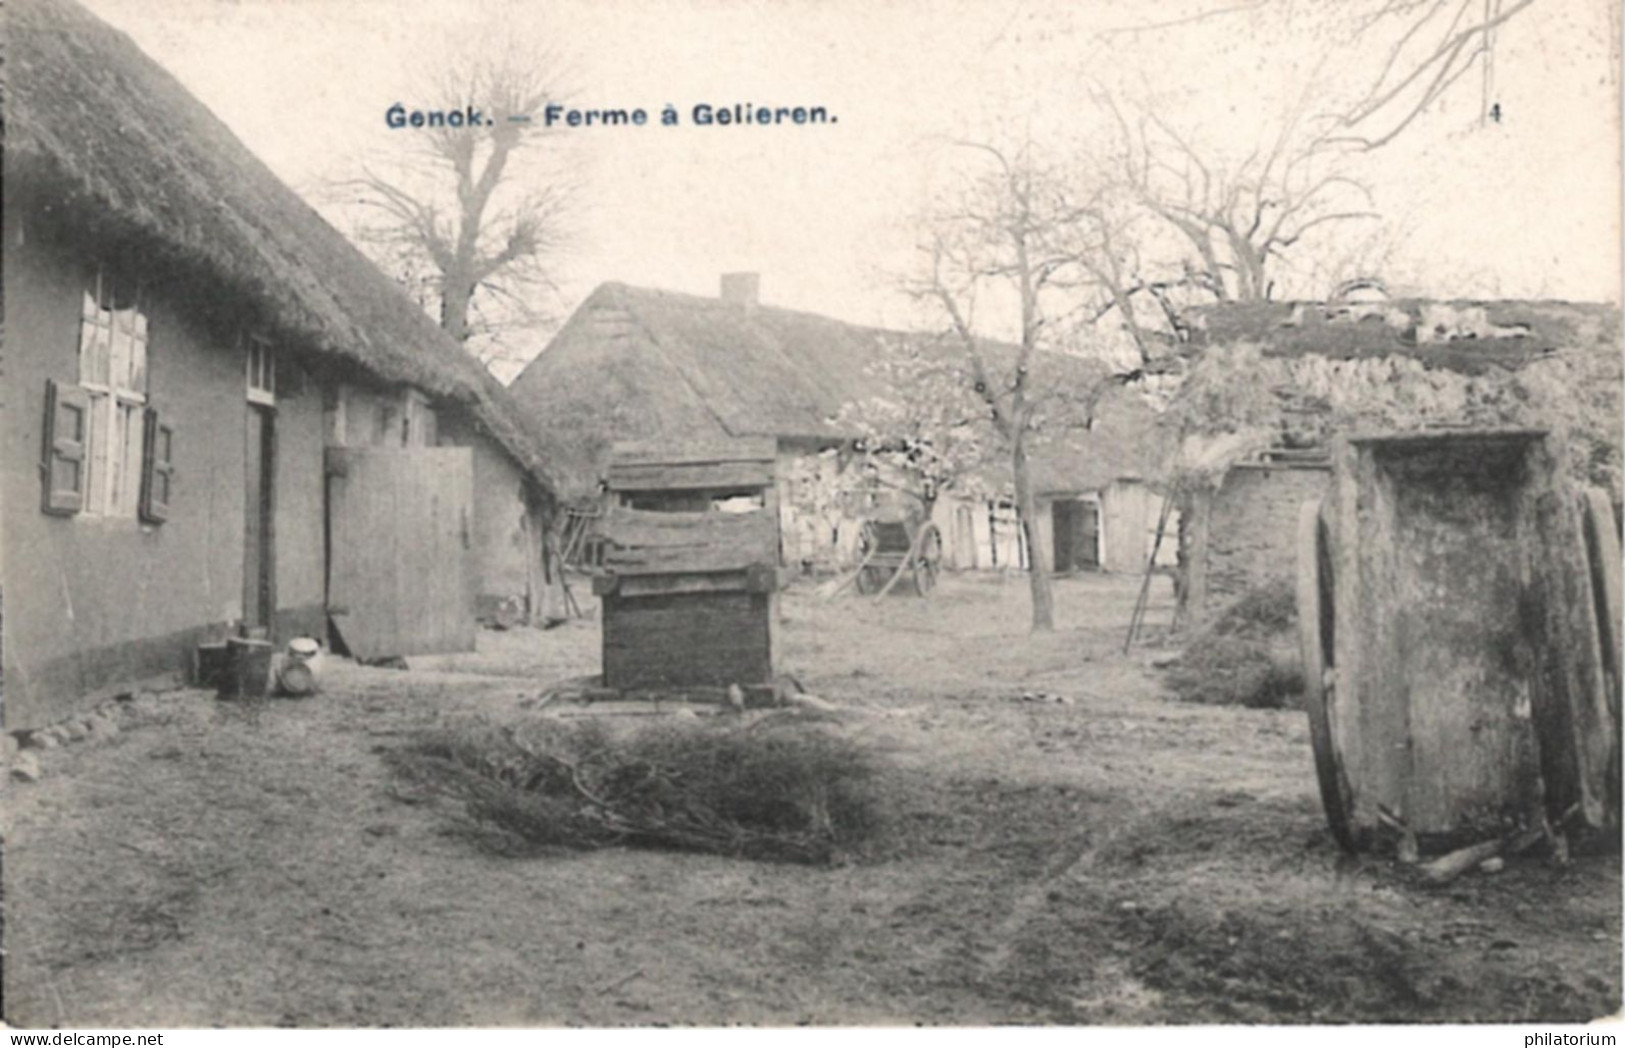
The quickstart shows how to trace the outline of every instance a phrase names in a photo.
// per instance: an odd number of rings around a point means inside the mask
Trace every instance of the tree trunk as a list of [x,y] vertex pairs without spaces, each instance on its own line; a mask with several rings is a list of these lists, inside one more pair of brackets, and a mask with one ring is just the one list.
[[448,274],[442,280],[441,328],[460,344],[466,342],[469,336],[468,319],[474,287],[454,275]]
[[1028,552],[1032,615],[1032,630],[1037,631],[1050,631],[1054,629],[1053,602],[1050,557],[1041,540],[1037,525],[1038,513],[1036,496],[1032,489],[1027,456],[1023,441],[1017,437],[1012,457],[1013,477],[1020,525]]
[[1152,355],[1141,327],[1132,300],[1132,295],[1123,290],[1121,283],[1114,279],[1109,285],[1109,292],[1117,307],[1139,355],[1142,365],[1150,363]]

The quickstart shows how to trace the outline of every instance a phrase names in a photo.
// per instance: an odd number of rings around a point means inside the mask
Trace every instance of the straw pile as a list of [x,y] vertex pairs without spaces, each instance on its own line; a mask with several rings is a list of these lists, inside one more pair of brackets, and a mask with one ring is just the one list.
[[461,802],[463,812],[479,828],[509,847],[583,849],[620,845],[704,852],[753,859],[827,865],[853,856],[878,828],[872,761],[856,744],[820,725],[794,722],[711,724],[708,720],[671,720],[636,730],[616,730],[600,720],[543,720],[515,727],[476,721],[438,730],[393,753],[392,764],[408,780]]

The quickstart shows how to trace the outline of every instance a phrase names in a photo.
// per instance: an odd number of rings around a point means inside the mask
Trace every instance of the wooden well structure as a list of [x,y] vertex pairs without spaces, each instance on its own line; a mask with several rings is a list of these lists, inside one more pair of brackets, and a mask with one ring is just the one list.
[[1618,526],[1605,494],[1576,490],[1563,476],[1561,449],[1541,430],[1469,430],[1359,436],[1335,442],[1331,494],[1301,507],[1298,536],[1298,604],[1308,710],[1321,792],[1334,836],[1349,850],[1370,847],[1384,826],[1412,833],[1424,849],[1480,841],[1531,828],[1619,825],[1620,560]]
[[765,685],[773,680],[778,591],[779,531],[775,473],[776,447],[772,439],[738,439],[677,448],[647,444],[615,444],[606,474],[606,509],[599,529],[603,542],[603,573],[594,579],[594,591],[602,601],[602,661],[605,686],[624,693],[643,691],[675,692]]

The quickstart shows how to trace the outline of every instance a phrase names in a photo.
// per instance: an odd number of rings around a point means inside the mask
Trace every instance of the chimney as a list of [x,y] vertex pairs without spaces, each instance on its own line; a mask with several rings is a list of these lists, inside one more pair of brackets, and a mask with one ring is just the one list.
[[753,311],[758,304],[760,276],[755,272],[722,273],[720,280],[720,299],[737,306],[747,312]]

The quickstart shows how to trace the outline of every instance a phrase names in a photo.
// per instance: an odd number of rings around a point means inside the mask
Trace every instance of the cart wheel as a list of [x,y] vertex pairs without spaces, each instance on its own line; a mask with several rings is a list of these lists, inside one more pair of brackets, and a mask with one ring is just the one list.
[[871,595],[877,587],[872,576],[872,568],[866,566],[859,569],[856,580],[856,588],[861,595]]
[[1606,492],[1594,488],[1585,490],[1581,499],[1582,529],[1591,578],[1609,711],[1613,722],[1613,751],[1609,766],[1608,821],[1616,826],[1621,817],[1620,774],[1622,731],[1620,704],[1621,690],[1622,600],[1621,595],[1622,556],[1615,517]]
[[921,559],[916,561],[913,570],[913,579],[914,587],[918,595],[924,597],[934,588],[936,577],[936,571],[934,565],[929,561]]
[[1610,675],[1608,693],[1611,713],[1618,722],[1621,675],[1620,649],[1622,630],[1621,576],[1622,564],[1621,549],[1612,507],[1605,492],[1593,488],[1585,491],[1582,497],[1583,528],[1601,638],[1601,647],[1605,671]]
[[1351,824],[1352,801],[1329,721],[1329,707],[1335,700],[1335,684],[1326,671],[1332,667],[1335,649],[1332,565],[1328,538],[1318,502],[1306,502],[1300,507],[1297,540],[1297,610],[1304,679],[1304,705],[1310,721],[1310,733],[1320,791],[1329,827],[1341,848],[1356,852],[1358,843]]

